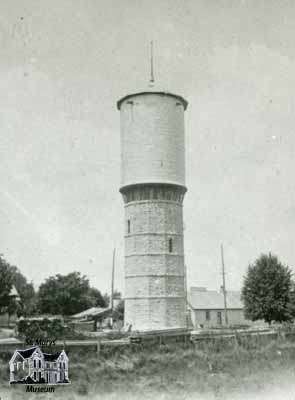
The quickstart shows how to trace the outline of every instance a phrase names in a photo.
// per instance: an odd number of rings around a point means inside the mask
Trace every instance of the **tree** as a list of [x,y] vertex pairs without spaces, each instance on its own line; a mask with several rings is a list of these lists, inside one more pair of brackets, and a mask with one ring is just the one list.
[[293,281],[292,281],[290,293],[290,306],[289,308],[291,316],[294,321],[295,317],[295,282]]
[[119,320],[123,321],[124,319],[124,300],[120,300],[120,301],[116,307],[115,306],[114,313],[114,318],[115,320]]
[[9,296],[12,286],[13,282],[13,278],[11,270],[11,266],[8,263],[3,257],[4,256],[0,255],[0,314],[2,314],[6,312],[8,307],[10,303],[10,296]]
[[95,288],[90,288],[89,291],[89,298],[91,302],[94,307],[102,307],[102,308],[106,307],[105,299],[104,298],[99,290]]
[[[110,306],[110,295],[107,293],[106,292],[103,296],[103,297],[105,304],[106,307]],[[121,299],[121,296],[122,298],[121,292],[116,289],[115,289],[113,293],[113,299]]]
[[245,317],[253,321],[261,319],[270,324],[273,321],[281,322],[292,320],[291,299],[291,272],[288,266],[281,264],[276,256],[269,253],[269,255],[263,254],[251,265],[249,265],[247,273],[245,277],[242,292],[242,300],[244,304]]
[[[10,315],[17,313],[19,315],[24,315],[32,313],[34,308],[35,297],[35,293],[34,288],[32,283],[28,283],[26,278],[22,274],[17,267],[10,265],[0,254],[0,313],[6,313],[6,312]],[[10,295],[11,290],[14,284],[19,296],[19,300]]]
[[19,294],[20,300],[17,304],[18,305],[17,310],[17,314],[26,316],[35,314],[37,310],[36,309],[36,295],[33,284],[32,282],[28,283],[27,280],[15,266],[11,266],[12,280],[14,286]]
[[40,286],[38,294],[38,307],[41,313],[51,314],[53,315],[60,314],[65,316],[81,312],[88,308],[101,304],[104,305],[101,293],[96,289],[90,287],[88,279],[83,274],[83,276],[78,272],[73,272],[66,275],[62,275],[58,274],[47,279]]

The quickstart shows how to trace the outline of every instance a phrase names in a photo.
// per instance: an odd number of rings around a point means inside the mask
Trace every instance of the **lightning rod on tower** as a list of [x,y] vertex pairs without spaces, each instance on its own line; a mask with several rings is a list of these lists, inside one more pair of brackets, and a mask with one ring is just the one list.
[[151,41],[150,44],[150,84],[153,85],[155,81],[154,76],[154,65],[153,48],[153,41]]

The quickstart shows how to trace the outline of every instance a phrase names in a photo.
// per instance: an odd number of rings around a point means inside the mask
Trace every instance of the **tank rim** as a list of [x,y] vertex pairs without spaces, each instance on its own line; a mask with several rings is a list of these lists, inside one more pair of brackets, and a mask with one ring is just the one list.
[[122,103],[126,100],[132,97],[143,95],[157,95],[174,97],[175,98],[181,102],[184,108],[184,110],[186,110],[188,105],[188,101],[183,98],[182,96],[168,92],[160,91],[145,91],[141,92],[137,92],[132,94],[129,94],[121,98],[117,101],[117,109],[120,110],[121,106]]
[[140,183],[132,183],[126,184],[120,187],[119,192],[123,194],[127,191],[131,189],[140,187],[149,186],[159,186],[172,188],[176,188],[182,192],[184,195],[187,191],[187,187],[184,185],[179,184],[175,183],[161,182],[142,182]]

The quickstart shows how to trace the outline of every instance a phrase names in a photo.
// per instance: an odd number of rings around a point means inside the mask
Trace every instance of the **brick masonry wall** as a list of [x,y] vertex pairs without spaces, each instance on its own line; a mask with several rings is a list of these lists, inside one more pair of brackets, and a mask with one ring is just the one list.
[[174,328],[180,328],[185,327],[185,316],[183,303],[176,299],[168,299],[155,298],[153,299],[143,299],[139,302],[138,300],[128,300],[128,307],[125,311],[125,324],[132,320],[132,329],[137,330],[146,330]]
[[[125,205],[126,230],[125,235],[125,324],[130,323],[134,329],[140,330],[149,329],[159,329],[185,327],[185,309],[184,270],[182,207],[180,203],[169,201],[150,200],[131,202]],[[169,248],[169,239],[172,239],[172,249]],[[128,224],[131,230],[128,234]]]
[[183,224],[182,205],[179,203],[171,201],[153,200],[144,201],[132,202],[125,205],[125,234],[128,235],[128,227],[127,220],[130,219],[131,223],[131,234],[135,234],[147,232],[154,233],[167,233],[183,235]]

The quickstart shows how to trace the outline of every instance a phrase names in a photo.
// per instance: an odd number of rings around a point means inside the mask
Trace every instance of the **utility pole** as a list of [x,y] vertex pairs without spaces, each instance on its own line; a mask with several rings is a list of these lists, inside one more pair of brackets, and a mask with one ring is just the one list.
[[184,280],[185,296],[185,310],[186,324],[186,328],[188,328],[188,301],[187,284],[187,268],[185,264],[184,267]]
[[111,289],[110,308],[111,306],[111,325],[113,328],[113,307],[114,303],[113,299],[114,293],[114,280],[115,264],[115,260],[116,248],[114,248],[113,252],[112,269]]
[[226,325],[228,325],[228,321],[227,306],[226,288],[225,281],[225,272],[224,261],[223,244],[221,244],[221,257],[222,265],[222,269],[223,287],[222,285],[223,291],[224,303],[225,321]]

